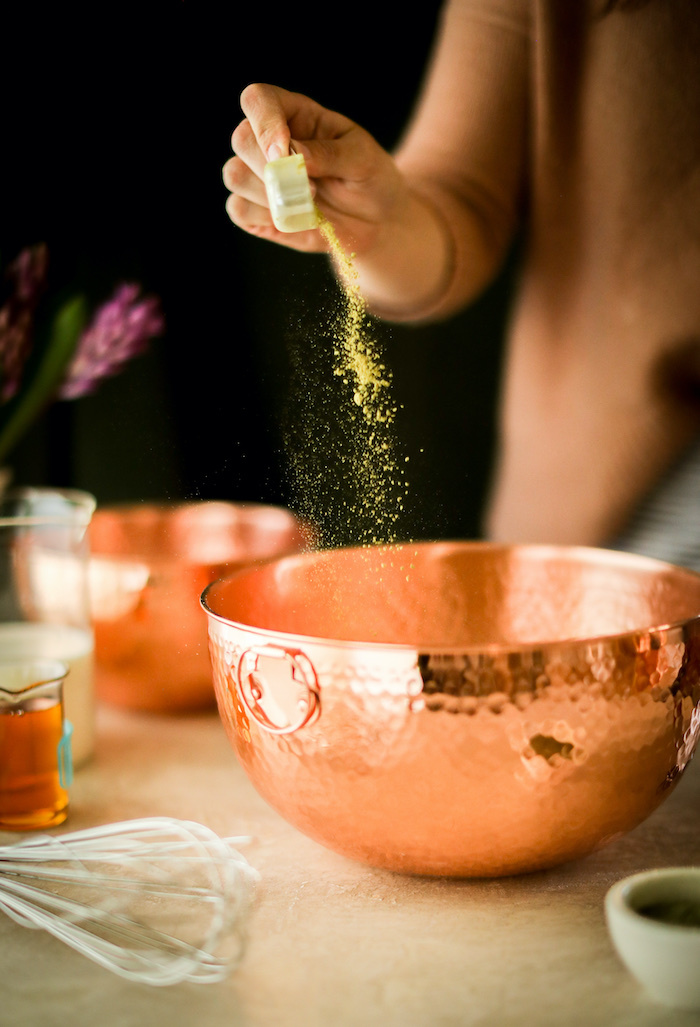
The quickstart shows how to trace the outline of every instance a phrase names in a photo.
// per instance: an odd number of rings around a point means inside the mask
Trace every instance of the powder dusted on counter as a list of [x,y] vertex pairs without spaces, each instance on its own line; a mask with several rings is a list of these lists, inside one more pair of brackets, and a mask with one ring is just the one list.
[[393,397],[391,373],[385,362],[377,331],[360,292],[351,256],[343,252],[331,223],[319,213],[319,227],[333,259],[341,285],[336,302],[325,322],[318,326],[311,340],[305,332],[293,355],[298,389],[306,394],[296,402],[298,416],[303,416],[303,424],[295,423],[287,432],[287,451],[298,511],[320,527],[320,546],[367,545],[399,541],[408,488],[405,457],[401,457],[396,432],[398,406]]

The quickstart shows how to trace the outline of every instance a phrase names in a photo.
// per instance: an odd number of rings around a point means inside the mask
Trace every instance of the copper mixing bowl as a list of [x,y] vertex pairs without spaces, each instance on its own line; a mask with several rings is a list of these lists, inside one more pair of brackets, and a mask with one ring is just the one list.
[[643,557],[585,548],[428,542],[414,545],[324,551],[276,560],[212,584],[203,593],[216,694],[222,720],[243,767],[262,796],[290,823],[335,851],[373,866],[422,875],[497,876],[544,868],[585,855],[638,825],[668,795],[694,752],[700,725],[700,575]]
[[140,503],[97,508],[90,526],[92,604],[95,633],[95,675],[97,696],[113,704],[142,710],[180,712],[215,706],[207,646],[206,621],[197,602],[203,588],[214,579],[262,559],[298,551],[309,544],[309,532],[290,511],[273,505],[216,501],[199,501],[180,503]]

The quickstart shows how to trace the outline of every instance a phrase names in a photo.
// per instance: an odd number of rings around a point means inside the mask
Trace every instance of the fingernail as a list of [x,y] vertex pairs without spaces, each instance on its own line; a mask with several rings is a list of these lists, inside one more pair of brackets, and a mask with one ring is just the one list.
[[273,143],[269,148],[267,152],[267,160],[271,161],[279,159],[285,155],[285,154],[281,146],[277,143]]

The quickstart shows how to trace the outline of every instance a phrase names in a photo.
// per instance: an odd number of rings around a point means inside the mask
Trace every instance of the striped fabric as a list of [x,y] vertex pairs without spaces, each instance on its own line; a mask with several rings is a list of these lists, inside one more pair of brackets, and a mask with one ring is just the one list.
[[620,537],[612,542],[610,547],[657,558],[700,572],[700,437],[698,437],[677,465],[672,468],[653,492],[641,505],[625,531]]

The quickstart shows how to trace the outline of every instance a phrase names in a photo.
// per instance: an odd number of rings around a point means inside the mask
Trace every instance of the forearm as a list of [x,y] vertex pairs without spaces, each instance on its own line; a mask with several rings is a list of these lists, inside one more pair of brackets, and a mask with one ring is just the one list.
[[408,195],[394,215],[384,223],[373,246],[368,251],[354,256],[353,264],[358,276],[358,286],[368,306],[374,314],[388,321],[413,322],[436,320],[450,316],[478,295],[498,270],[507,246],[507,238],[496,238],[486,215],[478,208],[438,184],[409,179]]
[[272,85],[254,84],[245,89],[240,100],[246,117],[233,132],[234,157],[224,167],[224,180],[231,192],[226,209],[234,222],[254,235],[310,253],[326,249],[323,234],[313,230],[283,235],[273,225],[262,180],[266,162],[288,152],[291,144],[304,159],[321,213],[332,223],[337,241],[347,255],[352,253],[358,286],[371,309],[388,320],[419,321],[448,316],[477,296],[500,267],[516,222],[526,157],[528,0],[493,0],[500,13],[496,18],[490,0],[454,0],[446,5],[446,16],[427,83],[399,150],[392,158],[364,128],[307,97]]
[[393,228],[393,238],[385,234],[370,260],[361,259],[361,278],[368,303],[379,313],[397,320],[424,320],[449,316],[474,299],[490,282],[502,265],[521,217],[524,184],[526,179],[530,16],[529,0],[447,0],[432,62],[414,114],[394,159],[396,169],[415,197],[411,206],[405,205],[403,222]]

